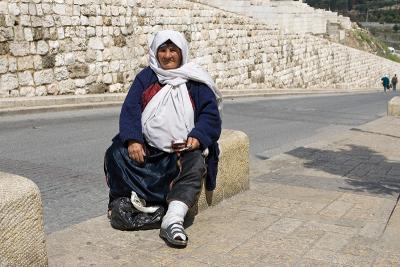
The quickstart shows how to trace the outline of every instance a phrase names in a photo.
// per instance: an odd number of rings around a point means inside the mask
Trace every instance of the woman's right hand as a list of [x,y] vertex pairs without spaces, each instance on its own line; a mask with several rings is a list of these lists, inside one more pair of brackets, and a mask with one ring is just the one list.
[[142,144],[134,141],[130,141],[128,144],[128,154],[131,159],[134,160],[140,164],[143,164],[144,162],[144,158],[145,154],[144,149]]

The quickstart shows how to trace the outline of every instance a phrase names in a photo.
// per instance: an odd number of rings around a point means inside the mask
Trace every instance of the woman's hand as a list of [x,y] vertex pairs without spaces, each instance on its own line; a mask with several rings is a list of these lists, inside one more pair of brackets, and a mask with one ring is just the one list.
[[145,154],[144,149],[142,144],[134,141],[130,141],[128,144],[128,154],[131,159],[134,160],[140,164],[143,164],[144,162],[144,158]]
[[200,143],[197,139],[193,137],[189,137],[187,140],[186,146],[191,148],[188,150],[196,150],[200,148]]

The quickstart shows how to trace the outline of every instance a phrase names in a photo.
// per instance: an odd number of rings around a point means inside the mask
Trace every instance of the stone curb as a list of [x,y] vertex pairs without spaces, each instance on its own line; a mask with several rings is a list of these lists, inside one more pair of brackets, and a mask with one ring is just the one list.
[[43,223],[43,214],[42,203],[39,190],[36,184],[30,180],[23,177],[11,174],[0,172],[0,218],[1,223],[0,238],[0,266],[47,266],[48,262],[45,241],[45,237]]
[[387,111],[388,116],[400,116],[400,98],[398,95],[397,97],[393,97],[388,103],[388,113]]

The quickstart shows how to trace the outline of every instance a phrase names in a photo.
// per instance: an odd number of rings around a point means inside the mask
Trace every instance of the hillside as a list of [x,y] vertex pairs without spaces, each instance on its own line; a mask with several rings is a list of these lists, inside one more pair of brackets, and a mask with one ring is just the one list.
[[389,52],[388,47],[393,47],[397,50],[400,50],[400,0],[305,0],[306,3],[313,7],[336,11],[342,15],[350,17],[353,22],[357,22],[362,28],[355,26],[350,30],[346,31],[346,37],[345,44],[349,46],[375,54],[400,63],[400,58],[394,54]]
[[389,52],[388,45],[384,42],[370,33],[367,29],[359,28],[355,23],[351,30],[346,31],[346,37],[344,43],[345,45],[377,55],[391,60],[396,62],[400,62],[400,58],[396,55]]
[[385,23],[400,23],[400,5],[398,0],[306,0],[305,2],[311,6],[324,9],[330,10],[337,11],[342,14],[350,17],[352,21],[365,21]]

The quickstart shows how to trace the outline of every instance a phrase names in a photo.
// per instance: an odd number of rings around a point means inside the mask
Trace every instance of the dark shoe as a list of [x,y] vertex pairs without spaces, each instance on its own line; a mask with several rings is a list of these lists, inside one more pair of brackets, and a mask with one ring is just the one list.
[[[180,247],[182,248],[187,246],[188,239],[187,235],[184,230],[183,225],[180,223],[174,223],[170,225],[165,229],[161,228],[159,236],[164,239],[167,243],[169,245],[175,247]],[[182,240],[180,237],[176,238],[177,233],[178,234],[183,234],[186,238],[186,240]]]

